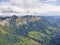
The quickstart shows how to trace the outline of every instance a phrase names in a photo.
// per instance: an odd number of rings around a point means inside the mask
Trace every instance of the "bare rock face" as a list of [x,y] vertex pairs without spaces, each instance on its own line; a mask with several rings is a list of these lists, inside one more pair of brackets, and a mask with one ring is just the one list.
[[4,21],[0,21],[0,25],[4,26],[5,25],[9,25],[9,22],[6,20],[2,20]]

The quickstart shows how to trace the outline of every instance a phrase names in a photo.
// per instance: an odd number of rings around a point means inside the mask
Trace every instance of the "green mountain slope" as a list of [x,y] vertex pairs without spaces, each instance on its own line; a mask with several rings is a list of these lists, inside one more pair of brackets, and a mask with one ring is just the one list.
[[[18,17],[14,15],[14,16],[11,17],[0,17],[0,45],[60,45],[60,35],[59,34],[60,34],[60,27],[57,25],[57,22],[55,22],[51,20],[55,20],[56,18],[52,19],[53,17],[44,17],[44,16],[43,17],[42,16],[21,16],[21,17]],[[59,22],[58,23],[59,23]]]

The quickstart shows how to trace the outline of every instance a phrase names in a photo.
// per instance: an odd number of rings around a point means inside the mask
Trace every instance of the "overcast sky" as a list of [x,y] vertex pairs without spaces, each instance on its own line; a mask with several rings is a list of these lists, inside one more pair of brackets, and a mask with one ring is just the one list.
[[15,14],[19,15],[17,14],[22,15],[26,14],[30,15],[28,14],[39,15],[60,15],[60,0],[0,0],[0,15],[8,15]]

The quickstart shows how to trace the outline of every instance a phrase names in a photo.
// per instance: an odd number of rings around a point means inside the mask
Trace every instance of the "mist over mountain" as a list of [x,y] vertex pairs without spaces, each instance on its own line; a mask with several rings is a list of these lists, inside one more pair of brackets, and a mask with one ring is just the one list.
[[29,16],[30,15],[22,16],[18,16],[15,15],[11,16],[4,16],[6,17],[0,16],[0,45],[60,45],[60,16],[31,16],[33,15]]

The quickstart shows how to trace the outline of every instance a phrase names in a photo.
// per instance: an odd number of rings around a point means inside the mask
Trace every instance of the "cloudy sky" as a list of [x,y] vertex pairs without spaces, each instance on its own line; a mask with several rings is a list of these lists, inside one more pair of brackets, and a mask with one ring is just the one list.
[[60,0],[0,0],[0,15],[13,15],[11,14],[22,15],[26,14],[31,15],[29,14],[38,15],[60,15]]

